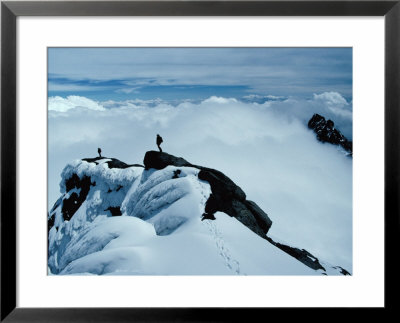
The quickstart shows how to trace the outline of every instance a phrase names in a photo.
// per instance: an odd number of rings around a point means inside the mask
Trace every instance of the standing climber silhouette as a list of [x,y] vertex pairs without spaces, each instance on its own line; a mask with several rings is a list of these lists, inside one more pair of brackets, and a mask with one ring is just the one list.
[[98,152],[100,159],[102,157],[101,154],[101,148],[98,148]]
[[160,146],[163,141],[162,137],[158,134],[157,135],[156,142],[159,149],[161,153],[162,151],[162,150]]

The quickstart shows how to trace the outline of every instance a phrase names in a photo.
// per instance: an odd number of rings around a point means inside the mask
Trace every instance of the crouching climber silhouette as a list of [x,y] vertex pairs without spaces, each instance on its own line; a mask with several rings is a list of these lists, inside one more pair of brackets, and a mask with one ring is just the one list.
[[162,150],[160,146],[163,141],[162,137],[158,134],[157,135],[156,142],[160,152],[162,152]]
[[100,159],[102,157],[101,154],[101,148],[98,148],[98,152]]

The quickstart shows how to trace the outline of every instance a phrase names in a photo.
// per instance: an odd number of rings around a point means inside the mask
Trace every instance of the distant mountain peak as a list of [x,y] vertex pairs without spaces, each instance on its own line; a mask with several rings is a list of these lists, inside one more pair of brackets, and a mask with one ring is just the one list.
[[350,157],[352,154],[352,141],[349,141],[339,130],[335,128],[333,121],[329,119],[327,120],[322,116],[318,114],[314,114],[308,123],[308,127],[313,130],[316,134],[318,140],[325,143],[325,142],[336,145],[341,146],[345,151],[349,153]]

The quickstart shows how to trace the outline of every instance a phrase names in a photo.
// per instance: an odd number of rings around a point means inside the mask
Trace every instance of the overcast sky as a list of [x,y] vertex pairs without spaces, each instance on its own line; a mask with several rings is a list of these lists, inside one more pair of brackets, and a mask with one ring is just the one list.
[[145,100],[157,98],[165,100],[202,100],[211,96],[216,96],[240,98],[249,95],[294,97],[307,99],[324,92],[336,92],[341,94],[348,102],[352,102],[352,48],[347,48],[48,48],[49,96],[59,96],[80,95],[97,101],[141,99]]

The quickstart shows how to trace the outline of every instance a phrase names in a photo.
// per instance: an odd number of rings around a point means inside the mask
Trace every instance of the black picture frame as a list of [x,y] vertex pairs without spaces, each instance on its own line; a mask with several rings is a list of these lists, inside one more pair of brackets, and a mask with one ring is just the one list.
[[[385,22],[385,178],[385,309],[376,309],[377,315],[381,315],[383,310],[396,310],[397,302],[393,291],[399,284],[395,263],[398,253],[400,220],[399,219],[399,164],[400,70],[400,0],[390,1],[273,1],[263,0],[258,1],[77,1],[58,2],[54,1],[2,1],[1,6],[1,296],[1,321],[10,322],[84,322],[88,321],[105,322],[134,322],[230,321],[238,321],[243,314],[251,321],[266,315],[266,311],[278,311],[285,316],[288,309],[224,308],[16,308],[17,291],[16,286],[16,184],[16,138],[17,134],[16,113],[16,22],[17,16],[384,16]],[[301,309],[291,309],[291,313]],[[325,309],[333,314],[331,309]]]

